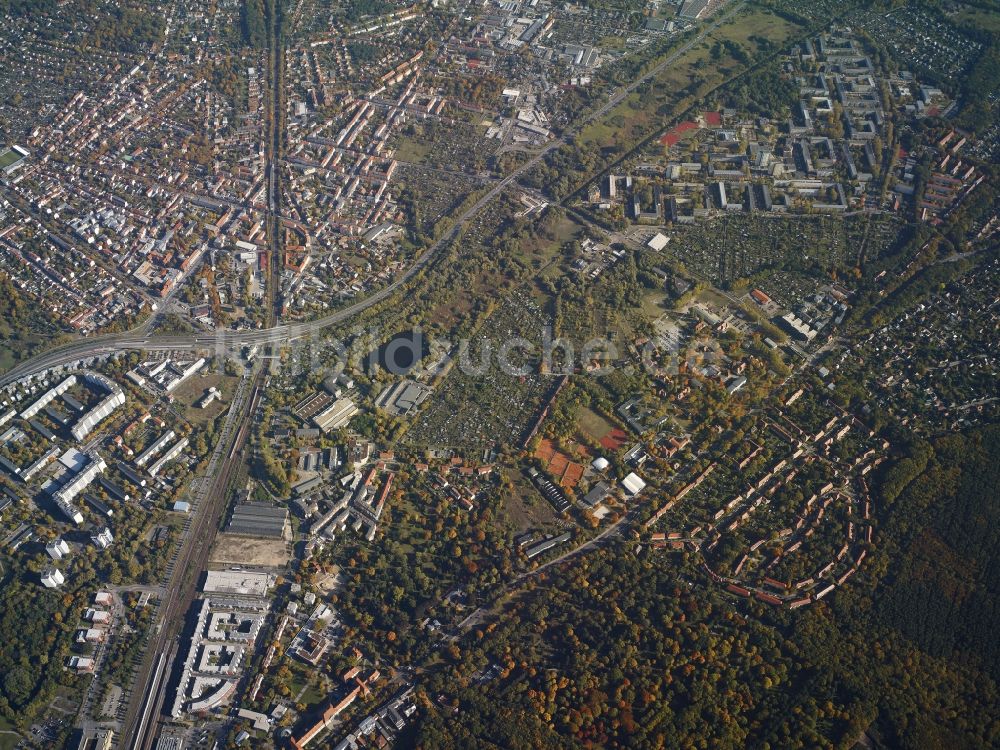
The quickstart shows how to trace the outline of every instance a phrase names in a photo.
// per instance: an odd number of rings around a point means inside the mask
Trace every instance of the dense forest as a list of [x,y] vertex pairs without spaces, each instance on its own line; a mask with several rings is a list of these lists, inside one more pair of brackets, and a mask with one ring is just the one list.
[[28,14],[45,12],[52,9],[56,6],[56,0],[0,0],[0,14],[5,14],[10,13],[16,16]]
[[353,22],[361,19],[367,16],[376,16],[388,12],[393,6],[384,0],[351,0],[346,6],[346,15],[348,20]]
[[251,47],[262,50],[267,44],[267,10],[265,6],[265,0],[243,0],[241,7],[241,29],[244,43]]
[[100,12],[95,8],[93,16],[99,19],[88,39],[88,43],[101,49],[132,53],[142,52],[163,39],[164,31],[164,16],[144,10],[123,6],[104,9]]
[[987,48],[974,65],[966,81],[963,99],[964,107],[960,115],[962,125],[976,132],[983,133],[996,119],[995,106],[990,97],[981,96],[981,92],[990,91],[994,92],[1000,89],[1000,35],[992,34],[986,42]]
[[[93,25],[86,38],[86,44],[106,50],[131,53],[141,52],[162,39],[164,28],[164,19],[161,14],[153,13],[144,8],[120,4],[105,3],[101,0],[84,0],[70,8],[64,8],[65,3],[58,3],[54,0],[0,0],[0,15],[10,14],[16,17],[41,16],[58,10],[57,17],[68,20],[72,15],[90,19]],[[44,38],[51,38],[63,32],[61,24],[49,24],[39,34]]]
[[[962,107],[959,113],[959,124],[980,134],[996,121],[997,115],[995,96],[984,96],[984,92],[996,92],[1000,87],[1000,34],[993,28],[970,19],[960,19],[957,24],[964,34],[985,47],[968,72],[961,90],[961,101]],[[994,0],[973,0],[965,5],[969,8],[985,14],[995,14],[1000,12],[1000,4]]]
[[43,344],[56,343],[60,332],[58,326],[45,315],[44,311],[29,303],[21,294],[9,276],[0,271],[0,372],[21,360],[30,356]]
[[[50,662],[59,667],[68,652],[67,637],[70,627],[62,625],[66,608],[61,596],[56,593],[38,591],[37,585],[7,580],[5,595],[0,600],[0,627],[11,646],[0,653],[0,715],[7,718],[19,715],[31,718],[40,703],[51,697],[57,684],[58,670],[46,667]],[[26,611],[25,604],[29,599],[32,605]]]
[[779,71],[774,68],[765,66],[755,70],[736,82],[723,93],[725,106],[740,108],[762,116],[775,117],[775,113],[782,114],[789,112],[798,99],[798,89],[794,81],[781,76]]
[[[682,556],[619,547],[604,550],[561,569],[520,599],[502,619],[448,650],[450,664],[429,681],[425,704],[428,714],[410,739],[423,748],[650,747],[782,748],[851,747],[865,732],[876,747],[927,748],[983,748],[1000,742],[997,640],[992,632],[1000,580],[1000,509],[996,503],[1000,481],[1000,426],[910,446],[881,480],[880,529],[863,575],[827,601],[796,614],[725,598],[704,585]],[[486,681],[483,670],[494,663],[500,676]]]

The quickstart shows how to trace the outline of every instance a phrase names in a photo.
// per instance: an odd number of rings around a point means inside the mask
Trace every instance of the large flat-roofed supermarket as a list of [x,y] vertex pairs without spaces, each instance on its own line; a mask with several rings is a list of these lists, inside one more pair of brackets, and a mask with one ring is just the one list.
[[264,597],[273,582],[271,576],[266,573],[240,570],[208,570],[206,576],[202,591],[209,594],[232,594],[236,595]]

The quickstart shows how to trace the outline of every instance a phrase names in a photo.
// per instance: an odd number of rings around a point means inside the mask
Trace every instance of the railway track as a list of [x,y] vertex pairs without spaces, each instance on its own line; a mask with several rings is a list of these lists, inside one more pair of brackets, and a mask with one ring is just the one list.
[[123,747],[133,750],[146,750],[158,734],[158,729],[165,719],[162,709],[167,700],[166,689],[170,682],[171,666],[188,611],[197,594],[197,585],[202,571],[206,568],[211,548],[227,507],[228,489],[233,476],[242,464],[242,452],[248,439],[253,416],[260,401],[265,376],[260,368],[242,381],[206,473],[210,479],[203,486],[193,512],[195,516],[181,549],[168,586],[157,627],[130,694],[130,700],[123,726]]
[[[156,635],[131,692],[123,733],[124,747],[134,750],[147,750],[158,735],[160,726],[168,719],[164,712],[173,664],[186,616],[197,594],[197,584],[208,563],[210,551],[227,507],[231,481],[242,465],[253,417],[259,405],[266,375],[260,364],[243,380],[231,405],[227,420],[206,471],[207,480],[194,507],[195,518],[182,546],[167,592]],[[268,184],[267,227],[268,235],[267,328],[274,328],[278,322],[280,300],[279,287],[282,264],[279,216],[280,200],[279,160],[281,149],[283,50],[281,43],[280,14],[277,0],[271,0],[268,28],[268,62],[270,74],[265,155]]]

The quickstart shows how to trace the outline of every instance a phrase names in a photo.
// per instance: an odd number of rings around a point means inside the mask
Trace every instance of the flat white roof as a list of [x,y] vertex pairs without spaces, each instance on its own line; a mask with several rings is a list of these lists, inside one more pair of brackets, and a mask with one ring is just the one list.
[[87,465],[89,460],[87,456],[75,448],[68,448],[59,459],[59,463],[72,471],[77,472]]
[[648,241],[647,246],[654,250],[661,250],[670,242],[670,238],[661,233],[657,233]]
[[257,596],[265,596],[272,583],[271,576],[265,573],[246,571],[223,570],[221,571],[208,571],[202,591],[206,593],[224,593]]
[[633,472],[628,475],[622,480],[622,484],[626,491],[631,495],[636,495],[646,487],[646,483],[636,474]]

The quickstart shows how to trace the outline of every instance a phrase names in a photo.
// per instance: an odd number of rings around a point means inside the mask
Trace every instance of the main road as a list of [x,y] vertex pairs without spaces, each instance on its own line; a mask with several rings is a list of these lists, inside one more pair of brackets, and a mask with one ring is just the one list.
[[[205,472],[205,478],[195,499],[191,525],[186,531],[166,591],[156,630],[133,684],[122,733],[126,746],[132,750],[147,750],[159,734],[167,713],[174,660],[185,646],[180,643],[185,617],[197,595],[197,585],[208,564],[210,552],[227,507],[231,483],[245,461],[244,450],[265,383],[265,368],[259,361],[253,371],[245,374],[233,398],[222,430]],[[267,325],[261,343],[266,344],[268,353],[281,338],[274,338],[280,303],[281,237],[277,216],[280,210],[280,191],[281,125],[284,107],[282,80],[284,63],[278,3],[271,0],[268,22],[269,89],[265,154],[268,191],[266,218],[268,240]],[[170,337],[163,337],[169,341],[138,339],[139,348],[179,348]],[[183,347],[203,348],[204,337],[190,336]],[[112,344],[121,349],[129,342],[125,339],[114,342],[101,342],[102,349]],[[226,345],[217,335],[208,346]]]

